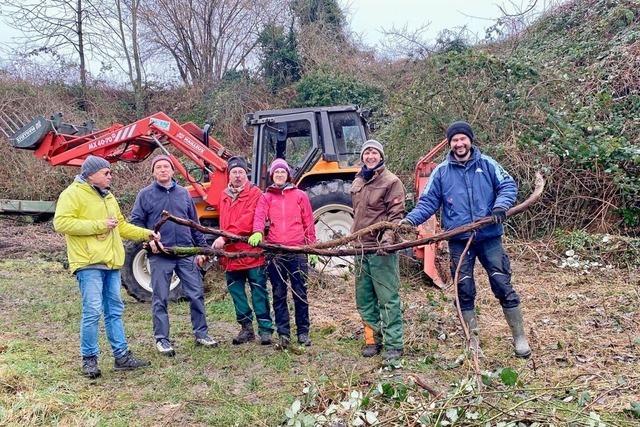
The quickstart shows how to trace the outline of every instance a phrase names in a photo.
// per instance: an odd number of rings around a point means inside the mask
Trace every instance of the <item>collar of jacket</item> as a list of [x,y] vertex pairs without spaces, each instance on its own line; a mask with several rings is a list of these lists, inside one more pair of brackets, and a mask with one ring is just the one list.
[[284,185],[284,187],[280,188],[274,184],[270,185],[266,190],[266,191],[276,193],[282,193],[285,191],[291,190],[297,188],[295,184],[289,182]]
[[177,182],[176,180],[172,178],[172,182],[170,187],[166,187],[162,185],[155,180],[154,181],[154,185],[155,185],[157,189],[159,189],[163,191],[172,191],[176,188],[177,184]]
[[473,145],[470,147],[471,155],[467,161],[463,162],[456,160],[452,152],[453,151],[449,151],[447,158],[448,162],[455,165],[459,166],[466,167],[472,164],[477,161],[481,157],[481,153],[479,148]]
[[99,194],[102,198],[106,198],[110,193],[109,189],[102,189],[98,187],[91,184],[87,181],[86,181],[80,174],[75,177],[74,181],[83,184],[88,185],[86,186]]
[[386,169],[386,165],[383,165],[376,169],[375,169],[373,177],[368,181],[364,180],[364,178],[361,173],[361,171],[358,172],[356,176],[362,178],[365,183],[368,183],[374,180],[383,173]]

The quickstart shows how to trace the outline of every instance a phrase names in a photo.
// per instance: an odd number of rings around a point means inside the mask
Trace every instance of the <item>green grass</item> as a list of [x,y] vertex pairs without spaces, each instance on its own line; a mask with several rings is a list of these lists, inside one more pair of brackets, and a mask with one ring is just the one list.
[[[461,350],[450,298],[434,290],[404,284],[406,355],[399,369],[381,369],[380,358],[364,359],[360,356],[361,339],[349,315],[354,313],[350,294],[337,295],[336,289],[353,284],[343,281],[321,289],[310,287],[313,347],[287,353],[256,342],[236,347],[229,343],[238,330],[231,300],[225,293],[221,274],[207,277],[212,287],[206,298],[210,333],[222,343],[216,350],[194,346],[187,302],[170,305],[171,331],[177,353],[175,359],[157,355],[152,337],[150,305],[137,303],[123,292],[126,307],[124,320],[130,347],[138,356],[152,361],[152,368],[119,374],[112,370],[113,362],[103,331],[100,338],[102,378],[91,382],[80,375],[79,336],[80,303],[75,279],[57,263],[37,260],[0,261],[0,425],[75,425],[120,426],[171,424],[229,426],[271,426],[294,420],[304,422],[331,411],[346,424],[375,411],[380,424],[414,424],[429,405],[434,405],[427,418],[431,424],[450,407],[478,412],[477,426],[497,415],[493,422],[526,419],[527,414],[538,420],[549,417],[552,422],[588,425],[591,412],[578,404],[578,397],[566,403],[567,388],[552,389],[558,384],[565,385],[575,378],[576,370],[554,366],[556,354],[544,336],[534,349],[541,355],[536,365],[510,357],[510,344],[502,331],[487,331],[482,337],[487,359],[482,361],[482,368],[494,373],[507,366],[517,371],[522,386],[506,388],[494,374],[481,402],[479,389],[462,391],[455,385],[473,376],[468,363],[453,364]],[[612,381],[597,384],[601,391],[591,390],[591,397],[615,387],[613,372],[635,382],[627,362],[617,362],[612,372],[600,370],[599,375]],[[614,425],[630,425],[636,420],[631,413],[599,411],[597,416]],[[445,398],[435,399],[412,382],[415,374],[446,393]],[[314,302],[333,298],[337,313],[313,313]],[[592,354],[586,343],[571,343],[569,337],[563,337],[564,348],[579,347],[582,354]],[[356,391],[362,393],[364,399],[354,408],[344,409]],[[544,389],[550,401],[532,400],[537,390]],[[574,395],[579,396],[589,388],[576,382]],[[484,291],[479,296],[483,307],[491,306]],[[627,388],[626,399],[632,398],[637,386]],[[296,402],[300,402],[300,412],[289,412]],[[585,323],[580,319],[563,330]],[[444,331],[449,335],[443,342],[438,336]],[[473,420],[463,418],[464,426]],[[517,405],[518,411],[508,410]]]

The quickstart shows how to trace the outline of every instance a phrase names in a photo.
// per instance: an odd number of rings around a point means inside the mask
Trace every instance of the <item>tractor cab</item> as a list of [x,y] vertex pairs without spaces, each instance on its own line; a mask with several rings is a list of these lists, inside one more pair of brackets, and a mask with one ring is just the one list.
[[254,127],[252,182],[262,188],[269,185],[268,167],[275,158],[284,158],[291,168],[293,181],[301,188],[307,188],[319,181],[334,178],[340,178],[351,181],[358,169],[360,149],[368,135],[368,126],[366,120],[369,112],[354,106],[337,106],[333,107],[305,108],[281,110],[268,110],[251,113],[246,118],[246,123]]

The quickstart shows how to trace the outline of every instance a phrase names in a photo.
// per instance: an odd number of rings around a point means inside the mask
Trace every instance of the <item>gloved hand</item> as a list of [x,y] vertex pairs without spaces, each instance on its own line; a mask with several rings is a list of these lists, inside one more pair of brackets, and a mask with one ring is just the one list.
[[249,244],[254,247],[258,245],[262,242],[263,236],[261,232],[255,232],[249,237],[248,242]]
[[506,219],[506,209],[499,207],[495,207],[492,211],[493,222],[497,224],[502,224]]
[[406,218],[400,220],[398,224],[399,225],[403,225],[414,226],[414,224]]
[[207,262],[208,258],[206,255],[197,255],[195,258],[196,265],[200,268],[202,268],[205,263]]
[[315,267],[319,261],[319,259],[318,255],[314,254],[309,254],[308,256],[308,260],[309,264],[311,267]]

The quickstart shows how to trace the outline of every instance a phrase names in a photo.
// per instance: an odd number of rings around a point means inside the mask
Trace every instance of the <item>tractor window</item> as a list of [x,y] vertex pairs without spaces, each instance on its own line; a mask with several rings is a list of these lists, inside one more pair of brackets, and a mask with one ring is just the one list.
[[275,158],[281,158],[285,159],[292,169],[294,177],[297,177],[297,170],[303,167],[305,159],[313,148],[313,144],[311,130],[311,123],[306,120],[298,120],[296,121],[276,123],[265,126],[263,146],[266,147],[266,162],[268,166]]
[[344,167],[352,166],[359,162],[359,156],[361,147],[364,142],[365,134],[361,119],[356,112],[346,112],[342,113],[335,113],[330,115],[330,121],[334,139],[336,151],[340,165]]

